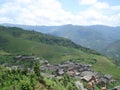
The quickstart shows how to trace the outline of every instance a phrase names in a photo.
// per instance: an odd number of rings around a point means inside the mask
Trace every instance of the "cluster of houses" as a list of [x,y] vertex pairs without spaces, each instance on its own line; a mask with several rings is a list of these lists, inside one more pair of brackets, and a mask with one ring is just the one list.
[[[84,81],[87,83],[88,83],[87,88],[90,90],[94,90],[94,85],[100,84],[104,87],[103,88],[102,90],[106,90],[106,83],[112,82],[116,82],[115,81],[112,77],[111,75],[104,75],[100,73],[96,72],[93,71],[91,67],[92,67],[92,65],[88,65],[79,63],[76,63],[71,61],[67,61],[61,64],[57,64],[53,65],[49,64],[47,60],[45,60],[42,64],[41,68],[41,72],[42,70],[44,77],[45,75],[50,78],[51,77],[55,77],[59,79],[62,78],[63,75],[67,73],[68,74],[73,77],[77,79],[77,80]],[[45,74],[47,71],[48,73],[48,71],[52,73],[50,74]]]
[[[115,81],[112,77],[111,75],[105,75],[99,72],[94,72],[93,68],[92,70],[92,65],[88,64],[84,64],[78,63],[71,61],[66,61],[60,64],[56,64],[52,65],[46,60],[44,60],[39,63],[41,63],[40,67],[41,66],[40,68],[42,73],[40,73],[44,76],[49,77],[47,78],[52,78],[54,77],[58,79],[59,80],[64,76],[62,75],[67,74],[71,76],[72,77],[77,78],[75,79],[82,82],[86,82],[87,83],[87,87],[86,88],[88,89],[82,89],[84,90],[96,90],[94,89],[95,85],[102,85],[102,90],[106,90],[106,83],[114,83]],[[21,55],[19,56],[14,57],[15,60],[36,60],[38,59],[34,56],[26,56]],[[85,87],[80,85],[83,85],[79,82],[76,82],[76,86],[80,88],[81,88]],[[13,66],[9,69],[16,69],[19,67],[17,66]],[[116,88],[112,90],[120,90],[120,89],[115,89],[119,87],[114,87]],[[31,70],[33,69],[28,69]],[[80,90],[81,90],[81,89],[77,89]]]

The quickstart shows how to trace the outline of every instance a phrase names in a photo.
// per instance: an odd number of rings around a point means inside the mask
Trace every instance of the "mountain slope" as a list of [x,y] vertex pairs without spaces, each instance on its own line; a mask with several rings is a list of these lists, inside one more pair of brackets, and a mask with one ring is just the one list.
[[[60,58],[67,56],[65,55],[70,55],[71,57],[75,55],[75,56],[81,53],[91,53],[98,54],[98,53],[94,51],[75,44],[69,40],[67,39],[56,37],[55,37],[48,35],[32,31],[26,31],[22,29],[13,27],[14,28],[4,27],[1,26],[0,29],[0,49],[2,56],[3,54],[14,55],[31,55],[33,54],[38,56],[41,57],[45,58],[55,63],[56,62],[60,62],[61,59],[62,62],[62,59]],[[60,59],[59,60],[55,60],[58,59]]]
[[80,45],[90,48],[95,50],[100,51],[106,47],[111,43],[115,41],[120,39],[120,27],[113,27],[100,25],[86,26],[69,25],[55,26],[38,26],[22,25],[7,24],[3,24],[3,25],[12,27],[14,26],[24,28],[22,29],[34,30],[45,33],[48,33],[52,35],[63,37],[67,38]]
[[[19,28],[14,27],[12,28],[11,28],[7,27],[9,28],[1,27],[0,26],[1,31],[0,32],[1,36],[0,37],[1,45],[4,44],[8,45],[8,42],[10,45],[10,42],[8,41],[10,41],[14,42],[14,39],[15,41],[16,39],[18,40],[16,41],[15,42],[19,43],[20,43],[20,42],[17,42],[20,40],[21,42],[21,38],[23,41],[29,40],[29,42],[31,41],[38,42],[43,44],[52,45],[56,45],[66,47],[78,49],[83,51],[87,53],[91,53],[100,54],[96,52],[97,51],[91,50],[88,48],[83,47],[74,43],[70,40],[64,38],[56,37],[45,34],[40,33],[33,31],[26,31]],[[7,40],[9,39],[13,39],[13,40]],[[19,44],[16,46],[21,45]],[[3,46],[4,48],[4,45]]]
[[111,43],[119,39],[120,28],[115,27],[99,26],[78,26],[66,25],[62,27],[57,30],[53,33],[52,33],[53,35],[65,37],[70,39],[76,43],[89,48],[99,51],[106,47]]
[[[87,48],[85,48],[75,44],[69,40],[62,38],[55,37],[40,33],[33,31],[26,31],[22,29],[13,27],[14,28],[0,26],[0,62],[1,64],[5,63],[14,64],[26,64],[30,61],[20,61],[20,62],[13,60],[13,57],[17,55],[34,55],[40,58],[48,59],[50,63],[58,63],[62,62],[66,60],[74,60],[78,62],[90,64],[92,64],[93,68],[95,71],[99,71],[103,73],[110,74],[119,79],[120,75],[118,72],[120,72],[120,69],[112,63],[112,60],[100,55],[94,51]],[[104,68],[103,66],[104,64]]]
[[115,59],[119,61],[120,64],[120,40],[119,40],[117,41],[116,41],[112,43],[107,47],[103,50],[102,49],[102,53],[103,53],[108,56],[110,56]]

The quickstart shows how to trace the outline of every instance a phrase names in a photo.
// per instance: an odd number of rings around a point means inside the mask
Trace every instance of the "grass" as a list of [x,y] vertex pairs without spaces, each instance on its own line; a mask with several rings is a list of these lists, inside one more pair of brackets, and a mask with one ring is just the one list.
[[0,55],[8,55],[10,54],[2,50],[0,50]]
[[113,75],[114,78],[120,79],[119,76],[120,78],[120,68],[115,65],[109,60],[105,57],[98,57],[97,63],[93,66],[93,67],[95,71],[99,71],[105,74],[109,74]]

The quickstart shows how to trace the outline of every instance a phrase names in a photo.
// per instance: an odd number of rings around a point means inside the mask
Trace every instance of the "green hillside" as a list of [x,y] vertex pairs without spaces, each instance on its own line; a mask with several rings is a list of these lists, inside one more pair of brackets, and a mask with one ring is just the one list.
[[92,48],[90,49],[97,50],[98,52],[100,51],[106,47],[110,44],[120,39],[120,33],[119,35],[120,31],[120,27],[107,26],[103,25],[92,25],[88,26],[74,25],[70,24],[58,26],[38,26],[27,25],[11,24],[5,23],[1,25],[12,27],[18,27],[29,30],[34,30],[39,32],[51,34],[57,36],[64,37],[69,39],[76,43],[85,47]]
[[113,57],[111,58],[115,59],[115,63],[118,65],[120,65],[120,40],[119,40],[117,41],[116,41],[112,43],[109,45],[108,44],[108,48],[107,46],[103,51],[102,49],[102,53],[103,53],[108,56]]
[[58,63],[62,62],[66,60],[74,60],[78,62],[92,64],[94,69],[94,70],[99,71],[104,73],[113,75],[114,77],[119,78],[120,76],[120,69],[112,63],[112,60],[110,60],[107,58],[98,54],[98,53],[94,51],[75,44],[71,41],[67,39],[56,37],[51,36],[33,31],[28,31],[18,28],[12,27],[14,28],[0,26],[0,62],[1,64],[5,63],[14,64],[29,64],[29,61],[19,61],[19,62],[14,60],[13,57],[17,55],[34,55],[40,58],[42,58],[46,59],[51,63]]

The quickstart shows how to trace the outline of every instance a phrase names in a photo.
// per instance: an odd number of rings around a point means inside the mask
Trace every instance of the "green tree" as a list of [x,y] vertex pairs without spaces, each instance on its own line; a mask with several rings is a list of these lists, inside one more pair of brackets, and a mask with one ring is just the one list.
[[34,79],[34,74],[31,73],[30,78],[30,82],[33,90],[35,90],[35,86]]
[[21,85],[20,89],[23,90],[32,90],[31,87],[31,85],[27,82],[25,81],[21,83]]
[[35,62],[34,69],[35,75],[39,77],[41,76],[40,73],[40,66],[36,63]]

